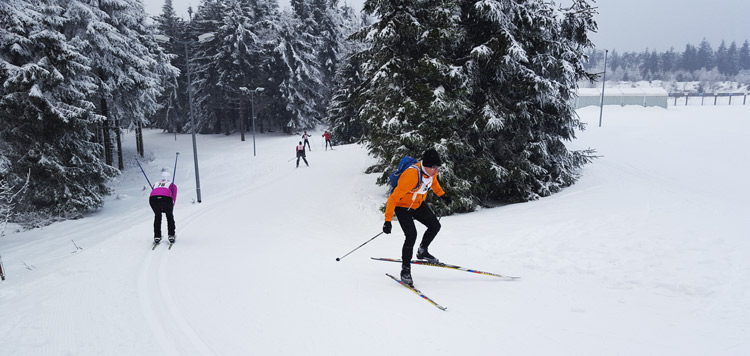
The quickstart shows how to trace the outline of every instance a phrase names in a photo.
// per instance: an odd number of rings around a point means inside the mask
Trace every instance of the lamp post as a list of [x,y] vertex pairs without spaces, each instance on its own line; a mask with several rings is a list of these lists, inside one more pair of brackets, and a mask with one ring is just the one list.
[[[189,109],[191,124],[192,143],[193,147],[197,199],[198,203],[202,203],[201,194],[197,149],[194,116],[193,107],[191,74],[189,62],[189,50],[188,45],[195,41],[184,41],[176,40],[168,36],[160,35],[155,35],[154,38],[159,42],[164,43],[173,42],[184,45],[186,64],[187,83],[188,93]],[[204,33],[198,37],[198,42],[202,43],[204,42],[211,41],[214,37],[214,33]]]
[[603,84],[602,85],[602,91],[600,105],[600,110],[599,127],[601,127],[602,119],[603,108],[604,96],[606,77],[606,70],[607,58],[608,50],[605,50],[605,55],[604,68],[602,80]]
[[251,91],[245,87],[241,87],[240,90],[245,94],[250,94],[251,98],[251,116],[252,120],[253,140],[253,153],[256,157],[256,150],[255,127],[254,96],[255,93],[260,93],[264,91],[264,87],[258,87]]

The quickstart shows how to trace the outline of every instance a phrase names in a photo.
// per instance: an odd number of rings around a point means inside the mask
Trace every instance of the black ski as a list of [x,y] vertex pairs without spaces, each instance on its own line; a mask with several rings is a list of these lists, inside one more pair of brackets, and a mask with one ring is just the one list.
[[174,244],[174,242],[170,242],[168,248],[170,251],[171,249]]
[[154,242],[152,248],[152,250],[156,250],[154,249],[161,243],[159,242]]
[[426,300],[439,309],[445,311],[447,308],[440,305],[435,302],[420,291],[412,286],[404,282],[390,274],[386,273],[387,277],[388,276],[403,286],[407,288]]
[[[446,268],[451,269],[464,271],[472,273],[480,274],[502,278],[512,280],[518,279],[521,277],[516,277],[497,274],[493,273],[470,269],[454,265],[447,264],[440,262],[431,262],[424,260],[412,260],[411,264],[431,266]],[[371,257],[371,259],[381,261],[396,262],[401,263],[402,259],[382,258]]]

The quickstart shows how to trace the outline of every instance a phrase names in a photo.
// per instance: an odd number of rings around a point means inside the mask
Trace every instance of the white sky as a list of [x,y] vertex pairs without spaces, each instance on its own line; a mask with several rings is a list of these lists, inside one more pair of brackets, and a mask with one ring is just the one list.
[[[619,52],[651,50],[665,51],[672,47],[677,51],[683,51],[687,42],[697,46],[704,37],[710,42],[713,48],[717,49],[721,41],[725,40],[728,46],[734,40],[740,46],[744,40],[750,40],[750,23],[747,16],[750,12],[750,0],[720,0],[697,2],[678,0],[662,0],[658,1],[648,0],[599,0],[595,5],[600,9],[596,19],[599,27],[599,32],[592,35],[592,39],[599,48],[615,49]],[[173,0],[173,5],[180,16],[187,17],[187,7],[191,4],[195,10],[200,0]],[[165,0],[143,0],[149,14],[154,15],[159,14]],[[360,10],[365,0],[346,0],[356,10]],[[289,0],[279,0],[281,7],[289,7]],[[562,4],[569,4],[571,0],[561,0]]]

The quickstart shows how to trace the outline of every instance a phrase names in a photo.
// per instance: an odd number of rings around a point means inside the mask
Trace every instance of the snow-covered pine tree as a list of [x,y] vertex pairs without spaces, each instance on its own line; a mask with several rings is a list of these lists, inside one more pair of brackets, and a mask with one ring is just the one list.
[[704,38],[699,45],[697,49],[696,55],[697,69],[705,68],[706,70],[710,70],[716,66],[716,59],[713,48],[710,43]]
[[67,28],[69,20],[64,12],[70,10],[51,1],[28,1],[12,0],[0,2],[0,68],[0,145],[0,178],[12,186],[23,184],[30,171],[29,187],[23,193],[23,204],[16,205],[17,216],[27,224],[37,224],[39,219],[75,218],[90,210],[101,206],[104,196],[110,192],[106,183],[117,171],[100,161],[101,145],[92,142],[94,134],[90,129],[105,118],[95,113],[95,105],[88,99],[96,87],[87,58],[66,40],[63,29]]
[[203,44],[190,39],[191,72],[193,76],[194,98],[197,125],[200,132],[229,133],[238,131],[246,132],[248,127],[250,98],[240,91],[240,87],[268,89],[268,65],[273,47],[268,42],[276,36],[278,18],[278,4],[276,0],[251,1],[247,0],[235,0],[231,1],[204,1],[199,8],[194,20],[190,24],[190,38],[194,39],[207,32],[214,32],[214,39]]
[[245,0],[232,0],[224,3],[224,17],[221,25],[217,30],[218,36],[221,40],[220,49],[215,59],[220,71],[219,78],[219,84],[224,94],[224,101],[228,108],[238,108],[239,112],[235,109],[225,128],[225,132],[241,130],[244,138],[244,133],[249,125],[244,125],[250,116],[249,103],[251,98],[239,91],[242,86],[252,90],[263,85],[265,75],[263,69],[267,56],[264,45],[264,23],[263,12],[259,11],[257,2]]
[[680,62],[680,67],[686,71],[694,71],[700,69],[700,66],[697,57],[697,48],[690,44],[686,44],[685,50],[683,51]]
[[739,66],[740,70],[750,70],[750,43],[748,40],[744,40],[742,47],[739,50]]
[[356,142],[363,138],[364,128],[357,116],[358,107],[354,102],[353,92],[363,83],[363,69],[362,56],[356,55],[367,47],[365,43],[350,36],[369,24],[363,24],[351,7],[345,6],[341,8],[339,24],[342,41],[339,45],[341,58],[338,64],[333,84],[333,93],[330,100],[325,121],[330,127],[331,132],[337,144],[346,144]]
[[322,78],[315,50],[316,38],[311,34],[303,21],[294,15],[285,12],[281,14],[278,30],[277,38],[274,44],[272,58],[269,63],[270,81],[270,86],[278,86],[278,91],[267,93],[276,104],[268,109],[269,115],[273,116],[286,132],[313,127],[319,123],[324,114],[320,112],[319,102],[324,99],[321,94]]
[[187,29],[184,21],[176,15],[172,0],[165,0],[161,14],[154,18],[157,33],[178,40],[160,44],[164,51],[170,55],[170,64],[180,71],[178,78],[162,77],[162,84],[164,91],[159,101],[163,105],[151,119],[151,125],[164,129],[169,132],[182,132],[184,126],[188,125],[189,119],[188,95],[187,90],[186,60],[183,45],[178,41],[184,41]]
[[456,1],[408,0],[395,1],[383,0],[372,0],[365,3],[364,10],[381,18],[368,29],[365,29],[356,36],[369,42],[370,47],[360,54],[365,60],[365,82],[355,93],[355,103],[360,104],[358,114],[367,135],[367,146],[371,154],[378,158],[378,163],[367,172],[382,172],[378,182],[385,185],[388,176],[403,156],[420,157],[424,150],[435,147],[445,155],[449,138],[459,133],[451,128],[468,111],[461,98],[466,95],[466,85],[460,69],[452,65],[452,54],[458,41],[459,29],[453,15],[457,12]]
[[311,0],[311,18],[313,27],[311,31],[317,39],[316,53],[318,57],[322,86],[321,85],[323,99],[318,104],[318,112],[324,112],[327,107],[330,100],[333,83],[339,61],[339,57],[340,45],[343,39],[340,30],[340,26],[344,19],[341,15],[341,9],[337,8],[337,0]]
[[596,28],[593,18],[594,11],[585,0],[575,0],[569,9],[554,9],[554,4],[540,0],[518,1],[506,0],[406,1],[369,0],[365,4],[365,10],[381,18],[365,34],[373,47],[364,53],[368,57],[366,83],[357,91],[362,104],[359,115],[367,124],[369,150],[380,161],[367,171],[383,172],[379,182],[383,183],[403,155],[419,155],[424,149],[435,147],[447,161],[440,173],[450,194],[456,196],[451,211],[465,211],[497,201],[515,202],[530,200],[553,193],[574,182],[582,165],[589,161],[589,151],[569,152],[563,142],[574,138],[575,129],[583,129],[570,103],[578,81],[592,77],[583,70],[586,49],[593,46],[586,35]]
[[330,127],[330,130],[337,144],[346,144],[358,142],[363,138],[364,128],[361,121],[357,117],[357,109],[358,105],[353,101],[353,93],[358,87],[362,85],[362,64],[359,56],[351,55],[341,61],[334,81],[335,85],[335,90],[331,99],[327,113],[326,121]]
[[114,126],[118,157],[118,168],[123,169],[120,135],[122,126],[134,127],[138,125],[148,124],[148,119],[161,107],[157,100],[163,91],[162,77],[175,78],[179,71],[169,64],[169,59],[155,41],[153,37],[154,28],[147,24],[145,11],[140,0],[107,0],[99,2],[99,9],[106,13],[105,21],[117,31],[118,37],[113,39],[108,54],[113,56],[116,62],[99,63],[93,62],[100,68],[107,67],[104,71],[115,85],[107,87],[112,89],[108,103],[109,114]]
[[[97,76],[97,88],[93,102],[99,105],[100,114],[106,117],[102,130],[105,149],[105,158],[108,164],[113,165],[113,154],[111,134],[113,131],[119,147],[120,120],[125,120],[124,124],[143,123],[160,107],[156,99],[162,91],[159,73],[172,72],[176,75],[177,69],[169,65],[167,59],[153,40],[152,31],[146,24],[145,12],[139,0],[60,0],[65,3],[66,15],[70,20],[66,28],[66,34],[73,44],[88,56],[93,73]],[[117,149],[120,157],[118,166],[122,169],[121,149]]]
[[190,67],[192,83],[187,83],[188,86],[192,85],[192,91],[195,127],[196,132],[207,133],[217,133],[221,131],[221,127],[217,123],[219,119],[216,112],[222,105],[223,95],[221,89],[218,85],[219,81],[219,73],[213,59],[218,55],[219,49],[216,38],[209,42],[201,43],[197,41],[199,35],[215,32],[220,25],[223,17],[222,0],[206,0],[201,2],[192,20],[188,25],[188,31],[186,38],[190,60]]
[[[487,205],[493,202],[518,202],[532,200],[549,195],[575,182],[581,167],[590,160],[591,151],[568,151],[564,142],[575,138],[575,131],[584,129],[571,104],[578,81],[594,77],[584,71],[585,51],[593,46],[587,35],[597,27],[593,20],[594,10],[585,0],[575,0],[569,9],[555,9],[553,3],[540,0],[528,1],[475,1],[461,0],[463,39],[455,58],[468,75],[471,112],[459,123],[456,132],[462,132],[455,149],[446,151],[449,160],[455,162],[453,167],[448,166],[448,186],[461,186],[462,203],[458,208],[467,207],[469,197],[474,204]],[[468,189],[470,195],[463,194],[463,189]]]
[[740,69],[739,60],[739,51],[736,42],[732,41],[727,51],[727,58],[728,76],[735,76],[739,73]]
[[223,2],[222,17],[221,25],[215,31],[216,38],[215,43],[218,47],[218,52],[213,60],[218,71],[218,86],[222,93],[223,105],[218,110],[217,117],[222,119],[217,124],[227,136],[232,132],[241,131],[244,140],[244,122],[246,122],[245,109],[249,99],[240,92],[240,87],[252,86],[249,81],[255,78],[259,70],[260,46],[260,38],[252,31],[253,15],[249,0],[230,0]]

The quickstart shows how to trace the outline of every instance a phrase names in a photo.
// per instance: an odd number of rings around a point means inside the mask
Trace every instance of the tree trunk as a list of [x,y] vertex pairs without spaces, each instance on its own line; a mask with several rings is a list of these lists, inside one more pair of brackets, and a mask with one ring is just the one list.
[[137,150],[138,154],[142,157],[144,157],[145,152],[144,151],[143,139],[142,124],[140,121],[136,129],[136,142]]
[[120,122],[119,118],[115,118],[115,131],[117,147],[118,161],[118,169],[122,171],[124,168],[122,150],[121,133]]
[[245,119],[246,121],[245,114],[245,105],[240,101],[239,109],[240,127],[241,137],[241,141],[244,142],[245,140]]
[[112,143],[110,133],[111,128],[109,122],[108,109],[106,99],[102,98],[101,103],[102,114],[106,119],[104,120],[102,129],[103,133],[103,141],[105,156],[105,161],[107,165],[112,166],[113,164],[113,152]]
[[222,114],[225,124],[225,135],[228,136],[231,134],[232,125],[230,124],[232,123],[230,117],[227,112],[227,109],[222,109]]
[[[99,122],[94,125],[94,143],[101,145],[103,145],[102,134],[102,126]],[[103,158],[103,150],[100,154],[99,158]]]

